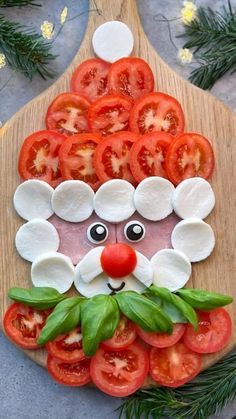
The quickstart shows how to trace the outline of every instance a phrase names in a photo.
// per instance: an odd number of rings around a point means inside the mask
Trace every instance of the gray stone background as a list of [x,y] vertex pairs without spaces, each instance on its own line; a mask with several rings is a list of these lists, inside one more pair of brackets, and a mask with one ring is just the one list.
[[[114,411],[120,404],[120,400],[105,395],[93,389],[85,388],[80,389],[63,387],[53,382],[45,370],[31,361],[20,351],[13,346],[4,336],[0,333],[0,419],[87,419],[92,417],[98,419],[114,419],[119,416]],[[182,0],[138,0],[139,11],[144,28],[150,40],[160,55],[173,69],[186,78],[195,64],[184,66],[179,63],[176,57],[177,53],[169,39],[167,23],[155,21],[155,15],[162,14],[170,19],[180,16]],[[51,84],[55,80],[44,81],[36,76],[31,82],[18,74],[11,74],[9,68],[0,69],[0,121],[4,122],[26,103]],[[3,13],[11,19],[15,19],[29,26],[33,26],[40,31],[40,25],[45,19],[55,23],[57,32],[60,25],[60,13],[64,6],[68,6],[69,12],[69,18],[88,10],[88,0],[37,0],[44,6],[41,8],[5,9]],[[53,45],[54,52],[59,55],[53,66],[59,76],[66,68],[79,48],[87,22],[87,13],[65,24],[62,32]],[[234,110],[236,109],[236,72],[233,76],[228,74],[215,84],[212,93],[223,101]],[[171,23],[172,36],[178,49],[183,45],[183,39],[174,37],[182,32],[182,24],[178,20]],[[198,0],[195,4],[209,6],[218,9],[227,4],[227,0]],[[236,399],[220,415],[220,419],[231,419],[236,413]],[[231,0],[232,5],[236,8],[236,0]]]

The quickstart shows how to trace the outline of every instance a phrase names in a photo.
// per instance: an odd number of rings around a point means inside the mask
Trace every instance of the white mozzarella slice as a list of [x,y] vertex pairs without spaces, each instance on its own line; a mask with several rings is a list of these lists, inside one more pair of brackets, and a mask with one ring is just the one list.
[[177,250],[171,249],[162,249],[155,254],[151,259],[151,265],[153,269],[153,284],[159,287],[164,287],[168,289],[173,292],[181,288],[186,284],[190,277],[191,273],[191,264],[186,256],[181,252]]
[[50,287],[55,288],[58,292],[63,293],[69,290],[74,280],[75,274],[75,270],[70,258],[61,253],[53,252],[45,253],[35,259],[32,265],[31,270],[31,279],[34,286],[39,287]]
[[203,219],[207,217],[210,213],[214,207],[215,203],[215,196],[210,184],[204,179],[200,177],[194,177],[185,180],[180,183],[176,188],[173,194],[172,202],[175,213],[181,218],[197,217]]
[[43,181],[32,179],[33,180],[28,180],[20,184],[17,188],[14,194],[13,201],[14,207],[17,212],[23,219],[28,220],[35,218],[47,219],[53,214],[53,210],[51,204],[51,200],[54,189],[47,183]]
[[197,262],[206,259],[212,252],[214,248],[215,244],[215,238],[214,233],[210,225],[198,218],[188,218],[179,222],[174,228],[172,232],[171,238],[172,246],[176,249],[181,251],[188,257],[191,262]]
[[133,270],[132,275],[134,276],[147,287],[148,287],[152,284],[153,280],[153,272],[150,261],[141,253],[137,251],[136,250],[137,263],[135,269]]
[[55,252],[58,250],[60,242],[58,233],[55,227],[49,222],[43,219],[32,219],[20,227],[16,235],[15,239],[15,243],[17,250],[21,257],[31,262],[32,262],[39,256],[44,253],[49,252]]
[[101,264],[101,254],[104,248],[104,246],[100,246],[94,248],[87,253],[77,266],[80,272],[80,275],[83,281],[87,283],[90,282],[99,275],[103,272],[103,270]]
[[133,199],[135,190],[133,186],[128,182],[124,180],[118,179],[113,179],[102,184],[95,195],[94,202],[94,208],[97,215],[101,218],[109,222],[117,223],[125,220],[129,218],[135,211]]
[[[121,278],[118,280],[110,278],[109,277],[108,283],[114,288],[113,292],[117,293],[119,293],[125,291],[134,291],[138,293],[143,293],[147,286],[141,282],[132,274]],[[122,283],[125,283],[124,287],[120,290],[115,291],[122,285]],[[111,288],[109,292],[112,292]]]
[[138,186],[135,191],[134,198],[134,203],[137,211],[145,218],[152,221],[157,221],[161,220],[165,218],[172,213],[173,209],[172,202],[172,196],[175,188],[171,182],[166,179],[159,177],[149,177],[143,180]]
[[69,180],[61,183],[55,190],[52,197],[52,207],[55,213],[61,218],[67,221],[72,222],[81,222],[89,218],[93,211],[93,203],[94,193],[91,187],[82,181],[76,180]]
[[133,49],[134,41],[133,35],[131,31],[127,25],[120,21],[108,21],[98,27],[95,31],[93,35],[92,42],[93,48],[96,55],[103,60],[112,63],[121,58],[126,57],[130,55]]
[[75,267],[75,272],[74,285],[78,292],[84,296],[88,298],[90,298],[96,295],[103,294],[109,295],[112,292],[107,285],[108,280],[107,276],[103,273],[99,275],[89,283],[84,282],[80,274],[79,266],[77,265],[76,269]]

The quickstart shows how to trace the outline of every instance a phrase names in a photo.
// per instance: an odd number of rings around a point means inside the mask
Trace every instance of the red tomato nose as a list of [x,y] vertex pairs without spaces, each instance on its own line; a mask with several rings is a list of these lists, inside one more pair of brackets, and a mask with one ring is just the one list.
[[120,243],[112,244],[106,246],[103,251],[101,255],[101,263],[103,270],[106,274],[112,278],[117,279],[130,274],[134,269],[137,263],[137,259],[135,251],[128,245]]

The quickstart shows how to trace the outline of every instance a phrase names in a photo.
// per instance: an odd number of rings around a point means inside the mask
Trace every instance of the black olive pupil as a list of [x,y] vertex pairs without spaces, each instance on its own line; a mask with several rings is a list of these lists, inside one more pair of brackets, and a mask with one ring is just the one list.
[[106,228],[101,224],[95,224],[90,230],[90,235],[93,240],[97,241],[101,241],[105,239],[107,234]]
[[129,239],[133,241],[136,241],[142,238],[144,233],[144,231],[143,227],[139,224],[132,224],[128,226],[126,230],[126,234]]

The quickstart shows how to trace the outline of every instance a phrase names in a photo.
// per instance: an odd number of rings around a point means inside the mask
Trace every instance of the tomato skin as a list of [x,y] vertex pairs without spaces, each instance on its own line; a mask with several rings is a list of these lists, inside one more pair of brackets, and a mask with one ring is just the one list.
[[42,348],[37,344],[37,340],[49,314],[50,314],[51,310],[45,310],[39,311],[33,308],[24,305],[20,303],[12,303],[8,308],[4,315],[3,324],[4,329],[7,336],[10,340],[24,349],[30,349],[34,350]]
[[112,338],[106,340],[101,343],[101,346],[105,349],[109,350],[120,349],[124,349],[126,348],[134,342],[136,338],[136,329],[134,324],[129,320],[123,316],[120,319],[118,326]]
[[181,342],[177,342],[176,344],[166,348],[157,348],[153,347],[150,352],[150,374],[154,381],[163,386],[175,388],[181,386],[194,378],[200,372],[201,368],[201,355],[198,354],[192,351],[186,346]]
[[105,247],[102,252],[101,257],[101,264],[104,272],[109,276],[114,279],[118,279],[125,276],[130,274],[134,269],[137,263],[137,257],[135,252],[133,248],[126,244],[122,243],[116,243],[114,244],[110,244]]
[[165,348],[173,345],[179,341],[182,337],[185,331],[186,327],[184,323],[178,323],[173,325],[173,330],[171,335],[164,333],[147,332],[145,331],[140,327],[136,325],[136,329],[139,337],[145,342],[154,347],[161,348]]
[[[50,354],[52,356],[56,358],[60,361],[67,363],[75,363],[84,359],[85,359],[85,355],[82,348],[82,340],[78,342],[76,339],[77,336],[80,335],[80,326],[72,331],[66,334],[58,336],[57,338],[52,341],[50,341],[46,344],[46,348]],[[74,337],[74,342],[73,340]]]
[[148,352],[144,347],[136,342],[133,342],[128,348],[121,350],[106,350],[100,347],[96,353],[91,359],[90,372],[93,382],[100,390],[109,395],[117,397],[125,397],[135,392],[142,386],[147,375],[149,367]]
[[228,344],[232,334],[232,321],[227,311],[223,308],[217,308],[209,312],[198,311],[199,327],[198,331],[194,331],[194,329],[191,324],[188,324],[184,336],[184,342],[187,347],[194,351],[198,353],[212,353],[217,352],[224,348]]
[[66,363],[59,360],[55,358],[49,354],[47,360],[47,368],[49,373],[55,381],[66,386],[79,387],[89,383],[91,380],[89,369],[90,367],[90,359],[87,358],[75,363]]

